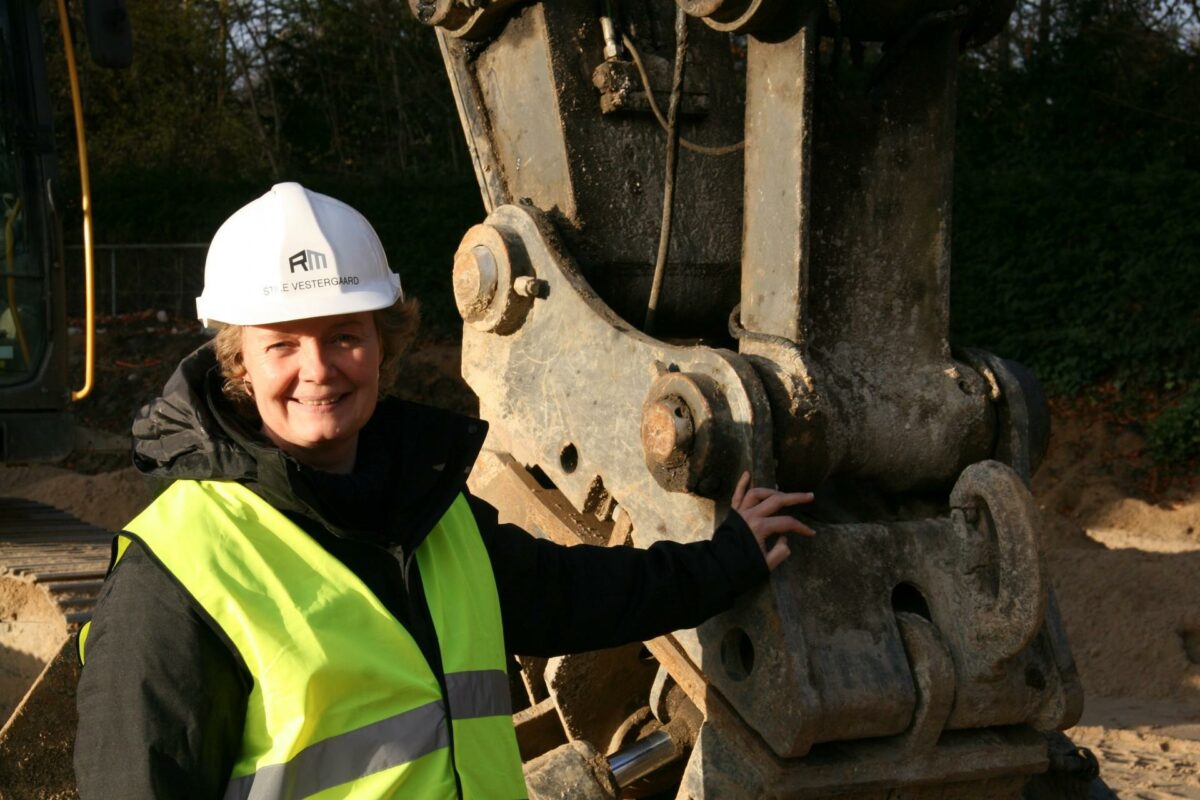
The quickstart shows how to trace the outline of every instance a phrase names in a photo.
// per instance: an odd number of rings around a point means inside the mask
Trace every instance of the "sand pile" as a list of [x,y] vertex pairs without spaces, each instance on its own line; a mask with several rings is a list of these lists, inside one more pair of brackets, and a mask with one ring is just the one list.
[[1057,421],[1050,452],[1035,482],[1035,495],[1045,518],[1047,563],[1061,605],[1074,652],[1089,698],[1132,697],[1173,700],[1192,713],[1200,713],[1200,536],[1200,494],[1182,480],[1158,498],[1137,497],[1149,466],[1141,437],[1129,430],[1101,422],[1067,418]]
[[62,509],[84,521],[107,530],[118,531],[149,503],[152,498],[149,483],[132,468],[92,475],[79,474],[65,469],[45,465],[13,466],[0,466],[0,496],[18,497],[43,503]]
[[40,587],[28,582],[0,576],[0,726],[1,728],[50,658],[56,654],[68,636],[66,622],[50,598]]
[[1143,438],[1135,430],[1085,416],[1056,416],[1051,448],[1033,487],[1043,514],[1045,562],[1054,585],[1087,697],[1082,722],[1069,733],[1078,744],[1092,748],[1101,763],[1102,776],[1120,795],[1150,798],[1180,797],[1200,800],[1200,541],[1200,490],[1195,480],[1177,479],[1162,491],[1149,493],[1152,473]]

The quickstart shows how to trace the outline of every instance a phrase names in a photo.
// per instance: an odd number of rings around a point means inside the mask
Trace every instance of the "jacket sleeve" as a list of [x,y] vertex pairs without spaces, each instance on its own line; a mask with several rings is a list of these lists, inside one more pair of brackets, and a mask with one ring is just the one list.
[[691,543],[658,542],[647,549],[582,545],[567,547],[530,535],[516,526],[497,523],[497,511],[483,500],[469,498],[493,566],[500,598],[506,645],[510,653],[533,656],[552,656],[598,649],[649,639],[672,631],[692,627],[729,608],[740,594],[765,579],[769,573],[764,558],[744,520],[732,510],[710,540]]
[[78,728],[74,758],[77,783],[82,800],[174,798],[221,798],[240,747],[250,679],[234,655],[197,611],[183,589],[134,542],[103,586],[86,643],[86,662],[77,688]]

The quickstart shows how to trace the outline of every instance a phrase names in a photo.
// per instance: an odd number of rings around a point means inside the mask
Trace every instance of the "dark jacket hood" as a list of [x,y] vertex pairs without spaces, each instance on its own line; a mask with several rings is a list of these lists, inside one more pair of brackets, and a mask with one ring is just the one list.
[[338,475],[307,467],[268,442],[257,430],[257,422],[242,418],[221,392],[222,380],[211,341],[184,358],[157,398],[138,412],[132,426],[134,466],[147,477],[164,481],[183,479],[236,481],[245,484],[282,512],[306,515],[337,535],[413,551],[461,491],[486,436],[487,423],[443,410],[390,398],[381,399],[372,418],[360,433],[354,473]]
[[212,343],[206,343],[183,359],[163,388],[162,395],[140,409],[132,424],[134,466],[148,477],[175,479],[253,479],[257,473],[257,460],[247,447],[253,430],[239,420],[232,406],[220,392],[221,379]]

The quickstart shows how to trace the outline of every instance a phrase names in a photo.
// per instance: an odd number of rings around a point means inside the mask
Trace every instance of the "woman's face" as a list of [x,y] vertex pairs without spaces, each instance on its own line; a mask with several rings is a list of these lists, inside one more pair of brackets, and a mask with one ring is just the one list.
[[272,442],[304,464],[333,472],[348,472],[353,469],[358,434],[374,412],[378,396],[381,349],[379,337],[371,311],[242,328],[242,353],[245,377],[263,423],[263,432]]

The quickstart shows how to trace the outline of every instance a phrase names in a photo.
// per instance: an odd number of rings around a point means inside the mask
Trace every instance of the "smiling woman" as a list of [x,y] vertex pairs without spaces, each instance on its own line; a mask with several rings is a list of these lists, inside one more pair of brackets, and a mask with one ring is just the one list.
[[199,316],[220,329],[216,339],[184,359],[161,393],[134,421],[134,463],[144,474],[171,484],[117,537],[117,558],[79,649],[87,659],[78,688],[77,780],[82,798],[235,797],[524,797],[526,792],[512,720],[507,669],[511,653],[546,656],[610,647],[697,625],[758,583],[788,555],[788,544],[768,537],[812,531],[779,510],[812,497],[740,485],[729,516],[709,540],[685,545],[664,541],[649,548],[561,547],[498,521],[496,510],[470,494],[465,481],[486,439],[487,423],[384,396],[395,381],[397,358],[416,328],[416,305],[404,298],[372,227],[350,206],[294,184],[282,184],[234,214],[217,233],[209,250]]
[[279,448],[301,462],[334,473],[351,473],[355,461],[358,434],[373,414],[378,399],[381,344],[370,312],[354,313],[242,328],[241,362],[245,384],[254,401],[262,423],[262,433]]
[[258,415],[267,438],[299,461],[330,472],[347,473],[353,468],[358,433],[375,410],[375,398],[390,391],[396,379],[399,357],[413,339],[418,316],[416,300],[401,300],[386,309],[266,325],[241,326],[220,324],[214,344],[224,381],[222,391],[246,416]]
[[[420,303],[414,298],[401,298],[388,307],[371,312],[382,350],[379,372],[380,396],[391,394],[398,379],[401,358],[414,341],[421,320]],[[208,326],[217,331],[213,344],[225,383],[221,391],[241,413],[252,415],[257,411],[248,389],[242,365],[242,326],[210,321]]]

